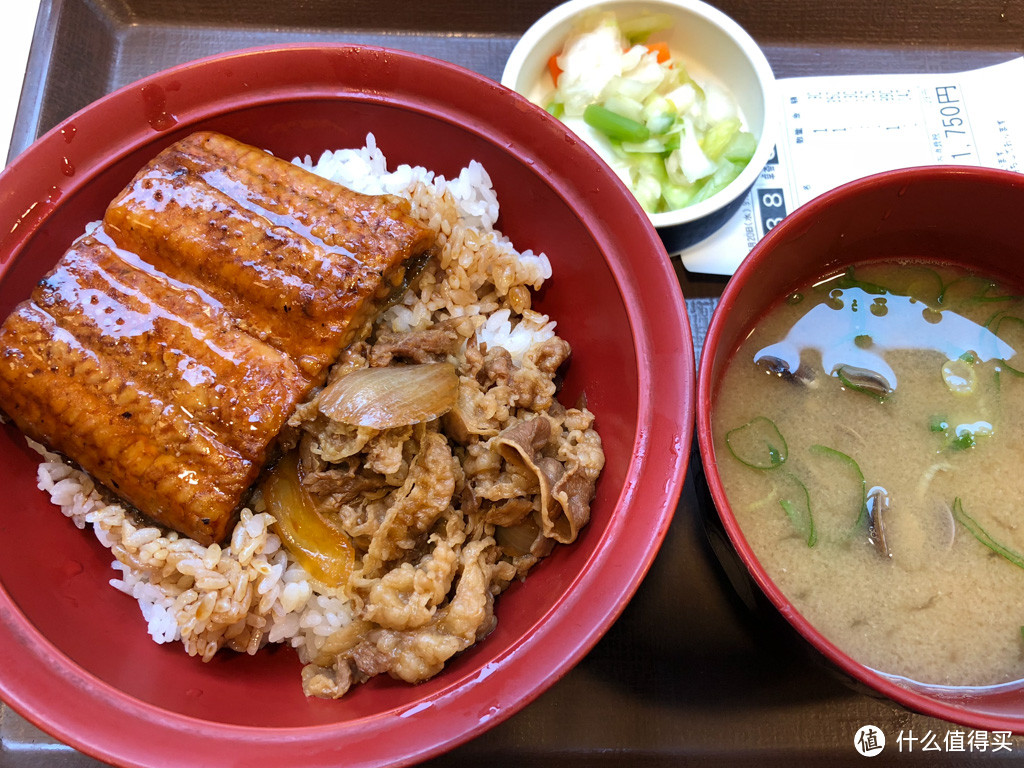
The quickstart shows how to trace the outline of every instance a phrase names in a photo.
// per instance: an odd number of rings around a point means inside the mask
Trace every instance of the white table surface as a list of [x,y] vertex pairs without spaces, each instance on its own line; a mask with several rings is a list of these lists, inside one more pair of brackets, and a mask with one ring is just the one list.
[[2,55],[3,65],[0,69],[0,150],[0,158],[5,157],[12,138],[13,127],[23,84],[26,67],[40,0],[0,0],[3,6],[0,12],[0,51]]

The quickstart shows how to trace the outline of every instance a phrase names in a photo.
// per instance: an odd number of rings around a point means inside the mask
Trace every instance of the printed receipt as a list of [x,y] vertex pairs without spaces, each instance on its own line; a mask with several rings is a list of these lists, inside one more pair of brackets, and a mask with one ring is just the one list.
[[679,254],[686,269],[695,273],[731,275],[752,247],[785,215],[825,191],[869,174],[905,167],[939,164],[984,166],[1024,172],[1024,100],[1016,97],[1024,84],[1024,57],[988,67],[954,74],[931,74],[805,77],[777,80],[777,97],[783,102],[782,119],[776,151],[735,216],[714,235]]

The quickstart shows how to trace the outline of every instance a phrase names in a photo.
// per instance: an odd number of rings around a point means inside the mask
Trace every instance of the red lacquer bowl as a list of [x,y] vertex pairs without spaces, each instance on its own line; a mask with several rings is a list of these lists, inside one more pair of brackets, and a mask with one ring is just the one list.
[[1024,733],[1024,681],[989,687],[959,688],[925,685],[867,668],[836,647],[808,621],[774,583],[750,547],[732,511],[719,476],[712,433],[712,416],[717,388],[730,357],[753,326],[773,303],[810,281],[837,272],[854,263],[894,258],[921,259],[959,264],[1012,285],[1024,287],[1024,175],[1008,171],[970,167],[941,166],[895,170],[860,179],[819,196],[791,214],[751,251],[724,290],[702,347],[697,396],[697,428],[702,464],[719,517],[750,577],[779,612],[823,657],[848,677],[919,713],[984,730]]
[[537,302],[574,348],[561,399],[570,404],[584,393],[604,440],[607,458],[589,526],[575,545],[558,551],[497,601],[498,629],[435,678],[416,687],[377,678],[338,702],[304,698],[297,655],[288,647],[268,649],[254,656],[222,654],[206,665],[177,646],[152,643],[134,600],[109,587],[111,557],[88,532],[78,531],[35,487],[35,456],[14,428],[0,430],[0,584],[0,696],[24,717],[86,754],[120,765],[399,765],[423,759],[469,739],[522,708],[575,664],[614,621],[646,572],[671,521],[686,470],[693,424],[694,361],[689,326],[677,280],[651,223],[611,172],[555,120],[499,84],[447,63],[396,51],[356,46],[322,45],[249,50],[184,64],[121,89],[71,117],[32,145],[0,175],[0,310],[6,315],[140,167],[166,145],[198,128],[217,130],[285,157],[362,144],[370,131],[392,164],[417,163],[451,178],[473,158],[485,164],[503,206],[498,225],[519,248],[546,252],[556,273]]

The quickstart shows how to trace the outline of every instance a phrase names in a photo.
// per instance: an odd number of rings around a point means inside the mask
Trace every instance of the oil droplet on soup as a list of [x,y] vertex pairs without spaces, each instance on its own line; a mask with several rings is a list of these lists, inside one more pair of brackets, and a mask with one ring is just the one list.
[[743,341],[724,372],[712,417],[718,467],[731,508],[757,557],[780,589],[818,630],[855,659],[877,670],[937,685],[989,685],[1024,678],[1024,513],[1019,511],[1024,494],[1024,295],[985,277],[947,266],[891,263],[863,264],[782,297]]

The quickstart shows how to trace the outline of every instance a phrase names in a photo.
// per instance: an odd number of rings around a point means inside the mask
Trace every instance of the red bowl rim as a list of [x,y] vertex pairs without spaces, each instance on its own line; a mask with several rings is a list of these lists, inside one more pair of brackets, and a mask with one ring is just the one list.
[[[845,675],[866,685],[903,706],[925,715],[990,731],[1024,732],[1024,712],[1018,717],[978,711],[970,707],[972,689],[923,685],[875,670],[856,661],[819,632],[780,590],[760,563],[731,510],[720,478],[715,469],[711,413],[716,382],[712,378],[711,353],[721,347],[724,319],[736,304],[743,285],[757,277],[765,262],[769,260],[776,242],[784,239],[790,231],[797,233],[812,227],[824,210],[874,189],[902,189],[911,182],[933,182],[957,178],[995,184],[1022,183],[1022,175],[1010,171],[984,167],[947,165],[901,168],[877,173],[851,181],[817,196],[791,213],[761,240],[741,263],[723,291],[707,331],[698,368],[696,429],[698,445],[709,489],[720,520],[735,550],[753,580],[775,608],[804,639]],[[998,686],[980,687],[972,690],[1000,693],[1024,688],[1024,680]],[[935,691],[937,696],[927,695],[926,688]]]
[[[604,536],[616,546],[599,549],[545,624],[502,658],[495,659],[474,682],[457,690],[447,689],[410,707],[344,723],[298,728],[253,728],[198,720],[167,711],[120,692],[72,662],[34,628],[0,585],[0,696],[27,720],[88,755],[120,765],[187,765],[199,754],[207,764],[230,764],[250,754],[263,764],[281,765],[400,764],[421,760],[464,742],[523,708],[579,661],[620,614],[651,565],[674,513],[688,465],[693,428],[694,363],[689,321],[677,279],[658,236],[629,193],[587,147],[566,134],[559,124],[525,99],[485,77],[449,63],[416,54],[372,46],[300,43],[243,49],[184,63],[120,88],[59,123],[14,160],[0,176],[0,208],[14,186],[46,192],[31,175],[60,154],[63,130],[77,126],[79,136],[102,137],[104,121],[120,120],[120,139],[93,140],[95,147],[82,148],[75,179],[62,179],[65,195],[87,184],[91,172],[153,139],[153,127],[130,119],[145,88],[174,81],[199,88],[210,96],[186,111],[175,111],[179,127],[239,108],[295,96],[296,75],[310,59],[335,56],[385,57],[401,66],[431,72],[429,91],[453,102],[447,118],[481,134],[494,128],[485,119],[470,122],[472,98],[493,100],[507,114],[530,112],[529,119],[504,121],[501,148],[531,165],[576,213],[590,213],[591,231],[621,252],[662,253],[662,259],[608,261],[626,305],[635,340],[639,373],[638,422],[628,476]],[[529,132],[520,122],[548,134],[558,131],[559,170],[574,162],[575,174],[602,187],[604,198],[585,194],[531,157]],[[502,706],[487,720],[458,706],[469,693]],[[4,251],[15,253],[46,218],[17,227]],[[214,82],[227,67],[252,87],[232,94]],[[308,93],[340,97],[337,83],[308,83]],[[622,211],[613,224],[594,212],[605,205]],[[403,718],[400,739],[385,737],[395,717]],[[360,97],[388,103],[389,94],[366,91]],[[399,96],[415,101],[412,85],[399,84]],[[411,108],[432,111],[441,107],[416,103]]]

